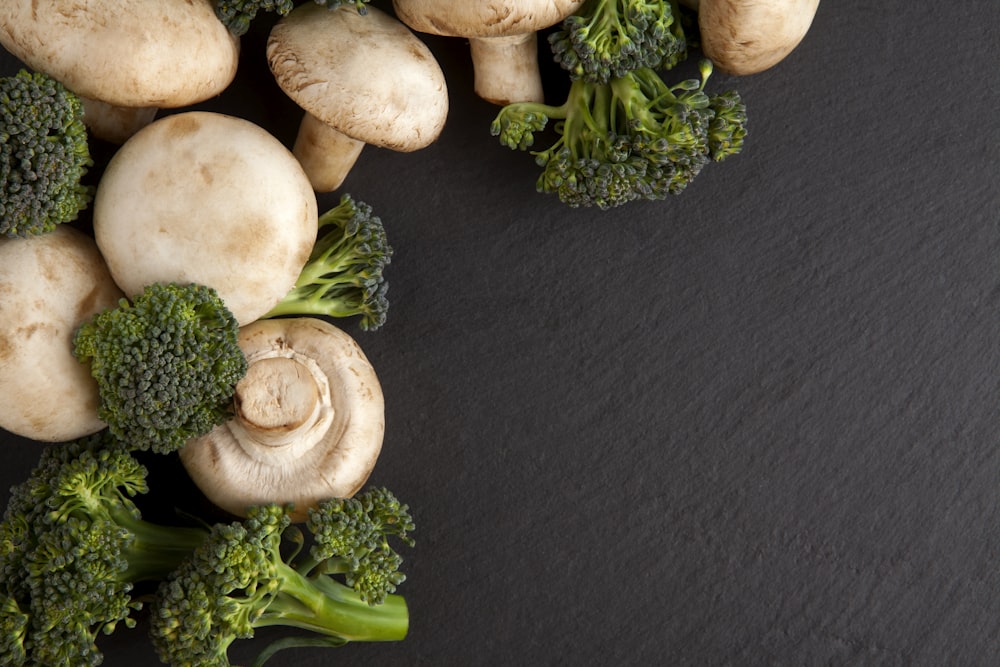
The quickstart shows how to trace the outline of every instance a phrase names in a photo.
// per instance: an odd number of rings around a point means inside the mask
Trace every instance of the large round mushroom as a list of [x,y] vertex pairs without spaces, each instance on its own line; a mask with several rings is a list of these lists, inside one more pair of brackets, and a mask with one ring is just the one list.
[[256,321],[240,330],[239,341],[249,364],[247,375],[235,387],[234,418],[203,436],[189,441],[180,451],[181,460],[192,479],[214,505],[239,516],[251,505],[275,502],[294,505],[293,520],[304,520],[308,508],[325,499],[350,497],[360,490],[370,475],[381,450],[385,426],[383,394],[376,373],[358,344],[346,333],[320,318],[305,317]]
[[226,89],[236,75],[240,43],[216,17],[212,0],[4,0],[0,5],[0,44],[31,68],[48,74],[85,100],[85,120],[95,136],[119,143],[153,119],[158,109],[187,106],[213,97]]
[[293,149],[317,192],[330,192],[340,187],[366,144],[408,153],[426,147],[439,137],[448,114],[448,95],[444,75],[432,52],[406,26],[387,13],[370,6],[363,16],[352,5],[331,9],[310,2],[295,9],[272,27],[267,46],[267,60],[280,88],[305,111]]
[[290,151],[270,133],[250,121],[214,112],[190,111],[165,116],[142,129],[117,150],[98,183],[93,206],[94,236],[116,282],[129,298],[155,282],[196,283],[213,287],[242,326],[266,314],[293,288],[307,260],[318,235],[317,199],[306,175]]
[[510,0],[503,2],[488,0],[394,0],[393,5],[398,18],[414,31],[448,37],[468,38],[473,66],[475,92],[482,98],[497,105],[526,101],[543,102],[544,94],[538,60],[538,31],[557,24],[580,8],[585,0]]

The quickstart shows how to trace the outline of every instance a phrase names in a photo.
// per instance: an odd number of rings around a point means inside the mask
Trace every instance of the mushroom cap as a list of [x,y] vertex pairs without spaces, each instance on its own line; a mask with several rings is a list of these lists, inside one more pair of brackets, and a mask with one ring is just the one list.
[[308,113],[344,134],[368,144],[403,152],[424,148],[438,138],[445,123],[449,102],[444,74],[429,48],[404,25],[387,13],[370,6],[363,16],[351,5],[332,10],[313,2],[297,7],[273,27],[267,45],[267,59],[277,82],[290,98]]
[[[260,320],[242,328],[238,339],[251,367],[235,391],[237,416],[205,435],[191,440],[180,451],[180,458],[191,478],[211,502],[231,513],[242,516],[250,505],[276,502],[294,504],[293,520],[304,520],[308,508],[325,499],[350,497],[363,487],[380,454],[385,427],[383,394],[376,373],[360,347],[348,334],[324,320],[313,317]],[[257,426],[278,437],[279,443],[263,444],[241,421],[244,411],[252,413]],[[298,374],[305,382],[284,383],[267,363],[275,361],[298,367]],[[325,391],[326,401],[311,424],[301,405],[310,406],[310,398]]]
[[123,294],[113,282],[95,243],[89,236],[69,226],[61,225],[52,231],[37,237],[0,239],[0,392],[4,397],[4,408],[0,413],[0,428],[37,441],[56,442],[73,440],[101,430],[105,425],[97,416],[100,401],[98,387],[87,366],[73,357],[73,336],[79,326],[101,311],[117,306]]
[[31,68],[47,73],[81,96],[125,107],[177,107],[195,103],[217,95],[231,83],[237,70],[240,43],[217,18],[211,0],[4,0],[0,5],[0,44]]
[[166,116],[141,129],[115,152],[99,182],[93,205],[94,237],[117,284],[130,298],[154,282],[200,283],[214,288],[241,325],[263,316],[292,289],[316,241],[318,230],[317,198],[305,173],[291,152],[266,130],[249,121],[214,112],[190,111]]
[[401,21],[416,31],[443,36],[474,38],[500,37],[535,32],[554,25],[577,11],[583,4],[585,0],[507,0],[503,2],[487,0],[393,0],[394,11]]
[[701,49],[720,71],[734,75],[743,76],[761,72],[775,65],[787,56],[801,41],[808,31],[818,8],[819,0],[699,0],[698,13]]

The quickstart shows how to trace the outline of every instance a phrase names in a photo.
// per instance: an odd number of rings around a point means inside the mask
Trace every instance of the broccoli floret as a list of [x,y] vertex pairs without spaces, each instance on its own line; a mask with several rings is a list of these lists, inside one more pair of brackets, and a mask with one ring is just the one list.
[[220,21],[236,36],[243,36],[249,29],[250,25],[260,12],[271,12],[281,16],[287,15],[295,6],[293,0],[215,0],[215,12]]
[[408,629],[408,612],[404,599],[393,592],[404,577],[397,570],[401,559],[386,540],[392,534],[410,546],[413,523],[407,507],[383,488],[364,492],[353,499],[326,501],[310,511],[306,525],[315,543],[300,563],[294,562],[305,540],[302,531],[289,524],[288,508],[275,505],[252,507],[244,521],[214,526],[211,537],[160,586],[151,608],[150,635],[161,661],[173,665],[228,667],[228,649],[235,640],[252,638],[257,627],[280,626],[307,631],[308,636],[280,638],[262,651],[253,666],[260,667],[275,651],[296,646],[339,646],[354,641],[388,641],[404,639]]
[[236,384],[247,372],[247,361],[238,344],[238,324],[215,290],[199,284],[153,283],[131,301],[122,298],[117,307],[103,311],[79,327],[73,339],[73,353],[81,362],[88,363],[98,386],[100,401],[98,416],[107,423],[111,432],[133,449],[164,453],[178,450],[189,439],[204,434],[231,416],[231,403]]
[[92,201],[93,189],[81,181],[93,164],[83,114],[82,100],[59,83],[45,74],[22,70],[13,76],[0,78],[0,232],[7,237],[26,237],[51,231],[58,225],[75,220]]
[[576,13],[566,18],[558,29],[549,35],[549,42],[556,61],[575,79],[581,78],[591,82],[606,82],[611,78],[624,76],[629,72],[640,68],[669,69],[687,57],[687,41],[681,24],[678,3],[674,0],[587,0]]
[[370,206],[345,194],[337,205],[319,217],[319,237],[293,289],[264,317],[268,318],[283,315],[318,315],[339,318],[361,315],[360,326],[363,331],[375,330],[385,323],[389,303],[386,297],[388,286],[383,274],[385,267],[390,263],[393,251],[388,242],[383,223]]
[[531,151],[542,171],[537,183],[538,192],[555,193],[570,207],[593,206],[606,209],[639,199],[658,200],[682,192],[708,161],[718,161],[741,151],[746,133],[746,109],[735,90],[711,97],[703,90],[713,68],[707,59],[701,63],[701,79],[690,79],[669,87],[654,69],[641,68],[599,84],[579,79],[572,82],[565,102],[560,107],[533,102],[519,102],[503,106],[491,126],[491,133],[510,149],[527,150],[534,145],[535,133],[543,131],[552,119],[558,137],[548,149]]
[[132,498],[147,492],[147,469],[105,431],[74,442],[47,446],[27,480],[14,487],[0,526],[0,663],[7,666],[86,667],[100,664],[103,656],[95,643],[100,634],[111,634],[119,625],[134,627],[133,613],[143,605],[133,589],[141,582],[160,582],[201,544],[210,532],[204,527],[161,526],[144,520]]

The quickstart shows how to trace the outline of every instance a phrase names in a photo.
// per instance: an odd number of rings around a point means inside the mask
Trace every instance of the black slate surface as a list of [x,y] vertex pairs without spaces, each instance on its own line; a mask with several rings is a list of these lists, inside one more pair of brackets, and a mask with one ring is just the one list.
[[[738,88],[748,106],[750,134],[743,155],[707,168],[680,197],[607,211],[571,209],[533,191],[537,173],[530,156],[500,147],[488,131],[496,108],[474,97],[465,42],[425,36],[447,74],[452,99],[448,126],[434,146],[409,155],[367,148],[342,190],[371,204],[383,219],[397,253],[389,270],[391,313],[384,329],[368,334],[345,322],[379,372],[387,403],[386,445],[371,482],[388,486],[413,507],[418,546],[405,554],[412,633],[403,643],[279,653],[268,665],[305,667],[332,664],[403,665],[993,665],[1000,659],[1000,457],[997,432],[1000,379],[1000,5],[991,0],[956,3],[824,1],[801,47],[771,71],[739,79],[716,73],[709,89]],[[261,25],[244,42],[244,66],[232,90],[199,108],[224,110],[260,123],[290,145],[300,112],[274,88],[263,60]],[[140,627],[102,642],[109,667],[157,664]],[[36,460],[40,445],[5,435],[0,487],[20,482]],[[155,461],[159,511],[191,493],[173,460]],[[545,62],[548,94],[558,102],[565,83],[557,70]],[[260,645],[241,643],[232,652],[233,664],[248,660]],[[19,64],[3,53],[0,71],[13,74]]]

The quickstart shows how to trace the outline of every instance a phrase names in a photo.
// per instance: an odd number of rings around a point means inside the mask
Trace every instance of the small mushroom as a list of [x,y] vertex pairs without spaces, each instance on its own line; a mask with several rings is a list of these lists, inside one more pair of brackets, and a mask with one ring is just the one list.
[[272,27],[267,46],[267,60],[279,86],[305,111],[293,150],[318,192],[329,192],[339,188],[367,144],[407,153],[427,146],[438,138],[445,123],[449,102],[444,74],[430,50],[403,24],[385,12],[369,7],[363,16],[351,5],[331,10],[314,2],[298,7]]
[[482,98],[497,105],[526,101],[543,102],[544,95],[538,59],[538,31],[557,24],[580,8],[585,0],[461,0],[393,0],[393,6],[399,19],[415,31],[442,36],[468,38],[473,67],[475,92]]
[[317,197],[301,167],[289,150],[270,133],[250,121],[214,112],[190,111],[161,117],[134,135],[111,158],[98,184],[93,205],[94,237],[118,286],[130,297],[155,282],[197,283],[215,288],[241,326],[258,318],[275,306],[293,288],[310,254],[318,233]]
[[154,118],[157,109],[182,107],[209,99],[228,87],[236,74],[240,43],[217,18],[211,0],[6,0],[0,4],[0,44],[28,66],[48,74],[84,99],[85,120],[94,135],[118,144]]
[[257,321],[241,329],[239,342],[250,364],[246,376],[237,384],[234,402],[235,417],[202,437],[191,440],[180,450],[180,458],[191,478],[211,502],[231,513],[242,516],[250,505],[274,502],[294,504],[293,520],[304,520],[308,508],[327,498],[352,496],[365,484],[381,451],[384,429],[384,399],[377,375],[359,345],[347,334],[320,318],[306,317]]
[[51,232],[26,238],[7,238],[0,240],[0,391],[4,397],[4,409],[0,413],[0,427],[23,437],[44,442],[57,442],[73,440],[101,430],[105,425],[98,417],[99,396],[98,387],[88,368],[73,356],[73,337],[77,328],[99,312],[116,306],[123,295],[113,281],[93,239],[72,227],[61,225]]
[[710,59],[718,70],[733,75],[743,76],[761,72],[777,64],[796,48],[808,31],[818,8],[819,0],[681,0],[682,4],[697,11],[701,48],[706,57]]

